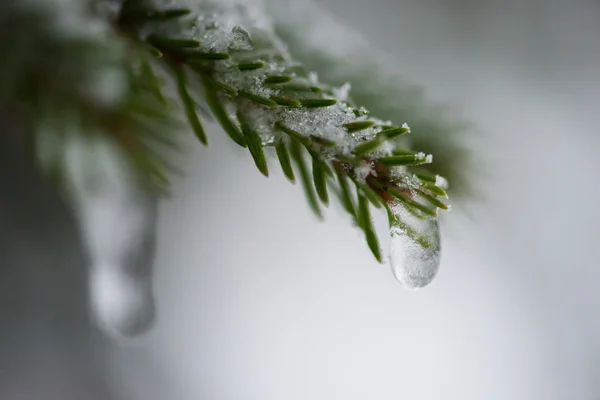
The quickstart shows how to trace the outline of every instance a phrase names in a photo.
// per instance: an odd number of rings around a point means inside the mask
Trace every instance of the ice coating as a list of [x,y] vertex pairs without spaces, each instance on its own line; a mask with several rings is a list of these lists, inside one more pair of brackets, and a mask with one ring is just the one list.
[[421,219],[407,211],[400,202],[391,205],[391,210],[397,222],[390,226],[390,262],[393,273],[397,280],[408,289],[419,289],[431,283],[439,271],[441,243],[437,218]]

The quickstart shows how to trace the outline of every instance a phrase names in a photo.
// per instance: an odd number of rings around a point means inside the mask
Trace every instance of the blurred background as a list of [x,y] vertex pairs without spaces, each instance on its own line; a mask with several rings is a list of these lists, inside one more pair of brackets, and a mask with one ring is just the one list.
[[[313,219],[299,187],[290,185],[275,167],[269,180],[257,173],[247,152],[234,146],[217,126],[209,126],[210,148],[190,141],[188,158],[181,163],[188,175],[175,181],[174,198],[162,204],[156,281],[160,320],[153,332],[123,345],[109,342],[72,318],[85,318],[80,272],[74,267],[83,263],[71,223],[55,202],[34,197],[29,185],[13,180],[3,167],[4,204],[0,208],[0,262],[3,267],[1,312],[21,315],[18,325],[1,326],[0,381],[4,387],[30,386],[23,393],[9,392],[8,399],[67,398],[271,400],[369,399],[484,399],[539,400],[600,398],[600,297],[595,285],[600,281],[596,174],[600,167],[597,110],[600,103],[600,5],[594,1],[508,0],[502,2],[463,0],[320,0],[318,6],[361,34],[384,54],[397,60],[394,66],[404,76],[426,87],[429,98],[449,103],[460,117],[475,122],[477,134],[470,145],[478,157],[473,177],[479,199],[448,214],[443,221],[443,257],[439,275],[429,287],[417,292],[406,291],[395,281],[388,267],[375,264],[362,238],[335,203],[322,224]],[[69,277],[32,273],[34,265],[55,263],[70,269]],[[55,395],[35,393],[34,385],[46,378],[58,382]],[[278,18],[285,18],[286,0],[272,0]],[[65,320],[51,332],[43,318]],[[32,370],[30,360],[46,360],[39,373]],[[107,389],[86,391],[91,387],[110,387],[113,394],[98,394]],[[377,224],[384,233],[385,218],[378,216]],[[56,377],[45,376],[48,369],[56,370]],[[19,285],[8,277],[20,275]]]

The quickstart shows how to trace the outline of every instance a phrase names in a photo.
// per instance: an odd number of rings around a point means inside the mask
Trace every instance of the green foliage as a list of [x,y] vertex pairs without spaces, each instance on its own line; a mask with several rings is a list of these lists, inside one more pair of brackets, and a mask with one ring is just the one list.
[[[325,16],[309,23],[278,24],[275,31],[287,44],[293,56],[302,62],[304,66],[318,73],[319,77],[333,85],[341,85],[349,81],[352,85],[351,100],[366,107],[379,118],[397,121],[408,121],[413,132],[408,138],[402,138],[402,144],[435,156],[435,163],[424,165],[420,170],[433,176],[437,174],[445,176],[451,183],[450,194],[456,199],[463,200],[476,195],[475,189],[471,186],[469,177],[473,174],[474,166],[473,154],[466,145],[475,139],[472,124],[454,116],[448,106],[438,104],[427,98],[423,88],[419,85],[409,82],[402,74],[398,64],[386,62],[383,52],[374,51],[363,43],[359,44],[348,39],[349,44],[341,51],[332,51],[330,46],[318,47],[320,43],[309,43],[304,36],[316,35],[312,31],[317,24],[334,24],[333,20]],[[342,33],[356,33],[341,26],[331,27],[340,37]],[[352,51],[347,51],[352,45]],[[377,142],[369,144],[375,146]]]

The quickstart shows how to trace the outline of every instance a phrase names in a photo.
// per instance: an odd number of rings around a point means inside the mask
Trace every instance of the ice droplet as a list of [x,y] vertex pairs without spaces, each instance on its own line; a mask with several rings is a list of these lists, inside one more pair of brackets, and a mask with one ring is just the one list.
[[232,32],[232,40],[230,46],[231,50],[251,50],[253,45],[251,38],[249,33],[240,26],[237,25],[232,28],[231,34]]
[[440,261],[440,236],[437,218],[422,219],[412,214],[399,202],[390,207],[392,215],[390,215],[390,262],[393,273],[397,280],[408,289],[419,289],[429,284],[438,273]]

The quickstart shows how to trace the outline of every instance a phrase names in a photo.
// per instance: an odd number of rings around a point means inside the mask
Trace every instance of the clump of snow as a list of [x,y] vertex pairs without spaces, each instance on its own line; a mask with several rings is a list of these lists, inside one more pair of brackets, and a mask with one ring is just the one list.
[[362,183],[365,183],[368,176],[376,176],[376,172],[373,168],[373,163],[371,162],[362,162],[360,166],[356,167],[355,170],[357,176],[357,180]]
[[435,185],[439,187],[444,189],[448,189],[449,185],[447,179],[442,176],[438,175],[436,175]]
[[309,82],[314,85],[318,85],[319,84],[318,75],[316,72],[312,71],[310,73],[309,71],[308,78]]
[[347,102],[349,98],[350,95],[351,85],[348,81],[341,86],[341,87],[333,89],[333,93],[338,102]]

